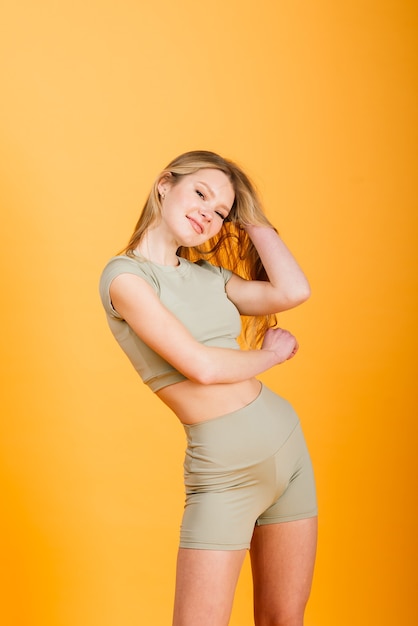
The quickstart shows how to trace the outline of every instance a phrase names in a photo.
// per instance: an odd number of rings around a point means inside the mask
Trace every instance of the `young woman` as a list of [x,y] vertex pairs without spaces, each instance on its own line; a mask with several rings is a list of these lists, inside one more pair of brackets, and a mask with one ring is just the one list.
[[[228,625],[235,588],[247,548],[250,552],[254,587],[254,610],[256,626],[301,626],[311,586],[316,547],[317,513],[313,473],[299,421],[290,404],[260,383],[255,376],[295,356],[299,345],[291,332],[275,327],[275,313],[295,307],[307,299],[310,293],[306,276],[264,214],[252,183],[237,165],[210,151],[192,151],[177,157],[158,175],[129,243],[123,253],[109,261],[101,277],[100,292],[111,330],[145,383],[175,413],[184,426],[188,444],[184,463],[186,502],[181,529],[173,626],[223,626]],[[238,341],[243,315],[246,339]]]

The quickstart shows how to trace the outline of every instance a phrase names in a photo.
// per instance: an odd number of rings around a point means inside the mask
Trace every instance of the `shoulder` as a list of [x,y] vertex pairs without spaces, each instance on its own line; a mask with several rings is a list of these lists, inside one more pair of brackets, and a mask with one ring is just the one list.
[[150,282],[153,276],[152,270],[147,262],[137,258],[130,257],[126,255],[119,255],[121,256],[116,256],[110,259],[103,270],[100,280],[100,283],[109,286],[113,279],[117,276],[124,273],[133,274],[144,278]]
[[214,265],[205,260],[202,259],[194,263],[194,265],[202,269],[222,277],[225,284],[228,282],[232,275],[232,271],[228,269]]
[[115,278],[123,274],[130,274],[135,275],[143,279],[158,291],[158,285],[156,281],[155,275],[147,262],[140,259],[133,258],[126,255],[119,255],[111,258],[105,266],[100,277],[99,286],[100,297],[107,312],[114,316],[115,312],[112,306],[109,291],[112,283]]

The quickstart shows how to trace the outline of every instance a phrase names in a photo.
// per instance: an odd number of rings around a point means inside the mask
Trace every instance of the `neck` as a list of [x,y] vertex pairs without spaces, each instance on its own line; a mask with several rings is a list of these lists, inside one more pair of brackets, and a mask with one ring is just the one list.
[[177,248],[174,242],[170,245],[162,241],[160,237],[157,237],[155,231],[147,231],[135,250],[139,254],[148,260],[161,265],[174,266],[180,265],[176,254]]

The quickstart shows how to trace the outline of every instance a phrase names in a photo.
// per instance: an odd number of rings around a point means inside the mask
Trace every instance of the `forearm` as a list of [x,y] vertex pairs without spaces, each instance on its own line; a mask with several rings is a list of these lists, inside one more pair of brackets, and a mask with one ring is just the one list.
[[310,296],[310,290],[309,283],[304,273],[291,252],[274,229],[272,228],[248,225],[246,230],[256,249],[260,257],[272,287],[276,290],[281,301],[287,301],[294,306],[294,305],[304,301]]
[[296,338],[288,331],[280,328],[271,328],[266,331],[261,349],[257,350],[242,350],[208,347],[200,344],[199,349],[195,354],[195,358],[191,360],[187,377],[202,384],[229,383],[240,382],[253,377],[293,357],[299,348]]
[[277,354],[271,350],[251,350],[247,351],[223,348],[206,347],[197,357],[193,364],[187,367],[183,373],[190,379],[201,384],[231,383],[240,382],[258,375],[281,362]]

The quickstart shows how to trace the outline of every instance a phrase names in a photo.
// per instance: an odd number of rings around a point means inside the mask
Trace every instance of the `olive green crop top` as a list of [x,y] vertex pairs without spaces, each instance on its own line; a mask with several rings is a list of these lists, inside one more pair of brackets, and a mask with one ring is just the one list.
[[217,267],[205,261],[191,262],[179,256],[179,266],[165,266],[156,264],[141,257],[121,255],[111,259],[103,271],[100,281],[100,294],[110,328],[115,338],[143,380],[154,392],[166,386],[185,380],[185,376],[146,345],[134,332],[113,307],[109,293],[110,285],[115,277],[124,273],[134,274],[142,278],[154,288],[161,301],[188,329],[196,340],[208,346],[239,349],[237,338],[241,329],[241,322],[238,310],[226,295],[225,286],[233,273],[229,270]]

